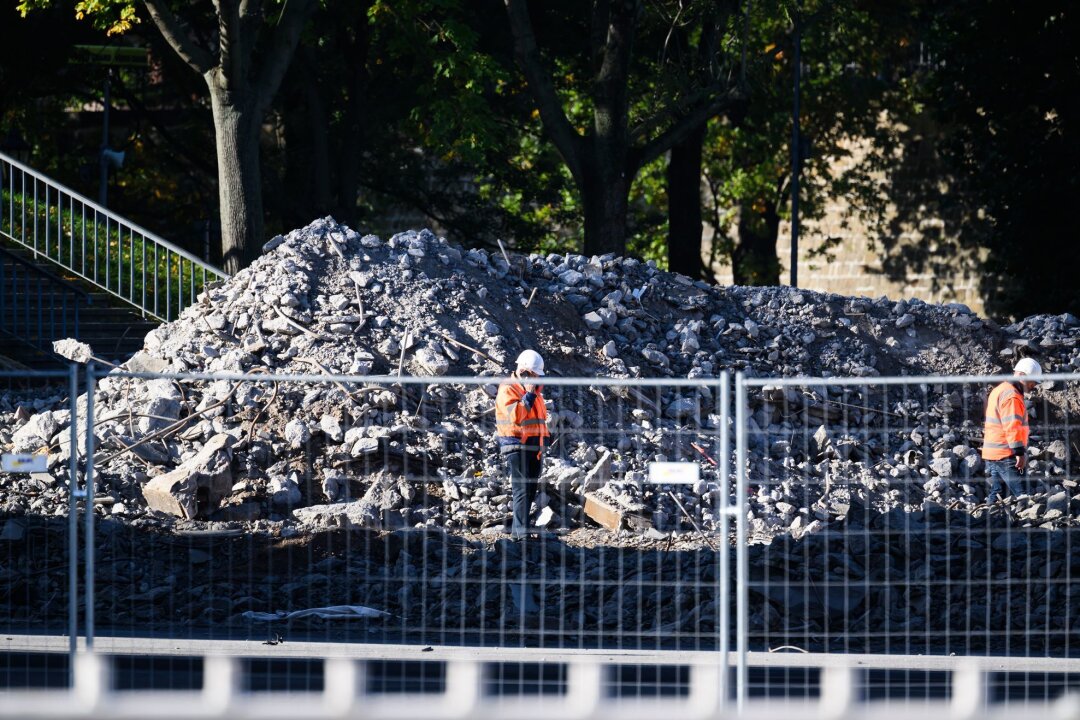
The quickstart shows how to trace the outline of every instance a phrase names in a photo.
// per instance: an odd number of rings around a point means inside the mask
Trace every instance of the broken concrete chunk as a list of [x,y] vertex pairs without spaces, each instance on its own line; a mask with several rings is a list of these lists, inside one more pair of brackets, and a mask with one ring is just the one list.
[[663,367],[667,367],[671,364],[668,358],[664,353],[652,348],[644,348],[641,352],[642,356],[651,363]]
[[953,461],[950,457],[933,458],[930,463],[931,469],[935,474],[941,477],[951,477],[953,473]]
[[622,509],[602,498],[596,493],[588,493],[585,497],[584,511],[586,515],[602,526],[613,531],[617,531],[625,527],[636,532],[645,532],[652,526],[651,522],[641,514]]
[[337,417],[328,414],[322,416],[320,420],[320,428],[327,438],[333,442],[341,442],[344,436],[340,421]]
[[300,489],[295,477],[295,472],[288,477],[280,476],[271,478],[268,487],[268,491],[270,495],[272,504],[276,506],[291,507],[297,506],[300,502],[302,497]]
[[374,454],[378,452],[380,447],[379,439],[374,437],[366,437],[358,439],[352,447],[350,452],[353,457],[360,457]]
[[820,425],[813,435],[813,440],[818,453],[823,453],[829,445],[829,439],[828,430],[825,425]]
[[142,488],[143,497],[151,509],[186,519],[191,519],[211,512],[218,507],[222,498],[230,492],[233,483],[231,469],[233,436],[222,433],[211,438],[195,456],[174,470],[150,479]]
[[581,486],[581,492],[585,493],[603,486],[610,480],[613,457],[611,451],[604,451],[591,470],[586,474]]
[[593,311],[585,314],[582,318],[587,327],[591,330],[596,330],[603,326],[604,322],[600,315],[597,312]]
[[145,351],[139,351],[132,356],[125,364],[126,369],[132,372],[158,373],[168,371],[170,364],[168,360],[152,355]]
[[586,515],[603,527],[613,531],[619,531],[623,525],[623,511],[599,497],[596,493],[587,493],[585,497],[585,503],[584,510]]
[[700,408],[697,398],[684,397],[677,399],[669,405],[665,410],[665,415],[670,418],[678,420],[693,419],[699,418]]
[[12,437],[12,448],[14,452],[31,452],[48,445],[49,439],[53,437],[58,427],[58,423],[52,412],[46,411],[35,415],[24,425],[16,431]]
[[446,375],[450,368],[449,360],[440,352],[426,343],[414,353],[410,367],[416,375],[425,376],[439,376]]
[[347,497],[349,490],[349,480],[347,476],[338,472],[330,470],[326,472],[322,484],[322,489],[325,495],[333,502],[341,501]]
[[284,438],[289,445],[294,448],[299,448],[304,446],[311,438],[311,433],[306,421],[296,418],[287,423],[284,429]]

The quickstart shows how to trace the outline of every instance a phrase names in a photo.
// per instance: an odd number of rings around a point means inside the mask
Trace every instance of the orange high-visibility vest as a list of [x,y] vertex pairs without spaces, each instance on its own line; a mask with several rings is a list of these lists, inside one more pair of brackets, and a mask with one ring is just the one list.
[[[521,444],[534,448],[543,447],[549,434],[547,426],[547,414],[545,402],[538,391],[531,408],[526,408],[522,401],[525,394],[524,386],[517,383],[504,383],[499,388],[496,399],[496,432],[498,436],[519,438]],[[508,452],[518,449],[513,445],[501,446],[500,452]]]
[[995,387],[988,396],[985,418],[982,458],[988,460],[1000,460],[1024,454],[1029,438],[1029,430],[1025,403],[1023,395],[1011,382],[1006,381]]

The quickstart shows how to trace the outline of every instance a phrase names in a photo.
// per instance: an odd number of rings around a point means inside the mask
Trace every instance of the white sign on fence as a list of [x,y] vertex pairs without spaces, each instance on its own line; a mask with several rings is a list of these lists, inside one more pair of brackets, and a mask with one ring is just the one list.
[[47,460],[47,455],[41,454],[15,453],[4,453],[0,458],[0,469],[5,472],[20,473],[47,472],[48,467]]
[[697,462],[651,462],[649,466],[649,475],[648,482],[656,484],[692,484],[697,482],[699,478],[700,468]]

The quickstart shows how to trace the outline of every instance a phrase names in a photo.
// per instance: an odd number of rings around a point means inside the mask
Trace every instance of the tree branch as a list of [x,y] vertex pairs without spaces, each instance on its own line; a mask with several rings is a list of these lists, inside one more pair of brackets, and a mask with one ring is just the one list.
[[315,6],[315,0],[287,0],[286,5],[273,31],[273,35],[267,49],[260,62],[260,68],[253,90],[253,98],[257,107],[264,108],[268,105],[277,91],[293,56],[301,34],[308,19]]
[[257,40],[261,18],[250,16],[251,9],[250,3],[237,0],[213,0],[218,14],[221,80],[230,91],[236,95],[235,101],[246,95],[251,80],[249,76],[254,49]]
[[151,18],[166,41],[186,64],[201,75],[207,74],[215,65],[215,58],[210,52],[198,44],[168,7],[167,0],[142,0]]
[[699,105],[680,118],[663,133],[634,151],[635,169],[651,162],[687,136],[694,128],[745,100],[738,89],[732,89],[710,102]]
[[573,176],[580,179],[584,176],[583,139],[572,127],[564,112],[550,77],[544,69],[528,13],[527,0],[505,0],[514,40],[515,56],[529,86],[532,95],[537,104],[544,127]]

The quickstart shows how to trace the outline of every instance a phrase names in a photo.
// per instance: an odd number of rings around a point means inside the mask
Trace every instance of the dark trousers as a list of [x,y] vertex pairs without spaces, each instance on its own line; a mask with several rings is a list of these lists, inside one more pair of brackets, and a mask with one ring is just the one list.
[[1011,493],[1015,497],[1025,492],[1024,480],[1015,467],[1016,461],[1015,457],[1002,460],[989,460],[985,462],[987,479],[991,484],[988,499],[992,499],[997,494],[1004,496]]
[[519,448],[503,454],[506,459],[511,480],[513,522],[512,535],[523,535],[529,530],[529,510],[539,489],[539,478],[541,473],[542,461],[536,448],[526,449]]

